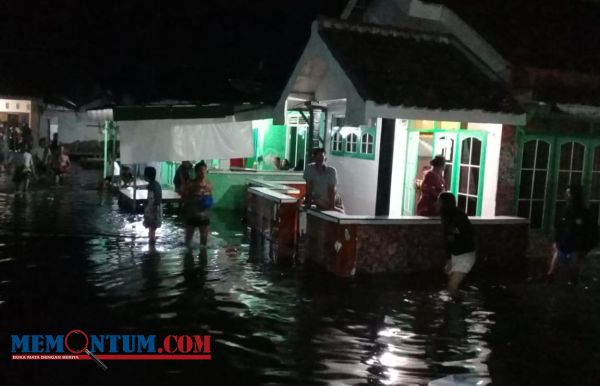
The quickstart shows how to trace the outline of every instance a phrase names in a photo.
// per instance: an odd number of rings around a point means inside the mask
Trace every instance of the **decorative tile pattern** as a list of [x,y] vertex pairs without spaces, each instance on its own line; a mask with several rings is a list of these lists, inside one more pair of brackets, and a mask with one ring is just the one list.
[[516,206],[515,200],[517,167],[516,162],[518,155],[518,147],[516,133],[516,127],[505,125],[502,130],[502,134],[498,174],[498,180],[496,200],[496,215],[507,215],[511,216],[516,215]]
[[[440,224],[406,225],[346,225],[338,224],[309,215],[306,247],[306,257],[324,266],[329,271],[343,277],[352,276],[355,272],[364,273],[411,273],[432,270],[442,270],[447,261],[443,245],[442,230]],[[478,261],[475,266],[489,269],[501,269],[510,270],[524,268],[528,243],[528,224],[475,224]]]

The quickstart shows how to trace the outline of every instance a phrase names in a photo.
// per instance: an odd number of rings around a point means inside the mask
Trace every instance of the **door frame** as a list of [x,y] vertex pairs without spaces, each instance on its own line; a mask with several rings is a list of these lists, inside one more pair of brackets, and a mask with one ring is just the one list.
[[555,156],[556,152],[555,148],[556,144],[556,138],[550,135],[541,135],[525,134],[519,136],[519,148],[517,156],[517,172],[515,176],[515,214],[517,214],[519,206],[522,170],[523,166],[523,152],[525,143],[529,141],[536,140],[542,141],[549,144],[548,164],[546,180],[546,189],[544,197],[544,207],[542,217],[541,227],[539,229],[543,230],[547,229],[551,217],[548,205],[554,202],[553,198],[554,186],[556,177],[554,168]]
[[[478,188],[478,198],[476,212],[476,217],[481,215],[483,200],[483,194],[486,162],[487,140],[488,132],[479,130],[466,130],[461,122],[461,129],[441,129],[439,121],[434,121],[434,127],[431,129],[419,129],[414,127],[413,120],[410,120],[407,130],[405,157],[404,189],[402,207],[402,215],[412,215],[407,213],[407,201],[410,197],[414,200],[416,193],[413,187],[409,192],[411,182],[408,180],[414,181],[419,171],[415,170],[415,175],[411,177],[412,171],[408,170],[409,157],[414,157],[413,161],[416,165],[418,162],[418,151],[413,154],[409,148],[411,144],[411,134],[418,133],[429,133],[433,134],[433,155],[438,154],[438,150],[436,142],[438,137],[445,134],[453,137],[455,143],[454,153],[452,156],[452,162],[454,169],[450,184],[449,190],[457,197],[460,171],[460,156],[462,149],[462,140],[469,138],[475,138],[481,141],[482,145],[481,149],[480,158]],[[412,214],[414,214],[415,207],[413,207]]]
[[438,137],[443,136],[448,136],[453,138],[455,142],[454,153],[452,157],[453,172],[450,185],[448,189],[454,196],[458,198],[460,179],[460,170],[463,141],[470,138],[475,138],[481,142],[480,160],[477,193],[477,205],[475,215],[480,216],[482,211],[483,201],[484,185],[486,160],[487,140],[488,132],[477,130],[438,130],[434,132],[434,154],[439,154],[437,145]]

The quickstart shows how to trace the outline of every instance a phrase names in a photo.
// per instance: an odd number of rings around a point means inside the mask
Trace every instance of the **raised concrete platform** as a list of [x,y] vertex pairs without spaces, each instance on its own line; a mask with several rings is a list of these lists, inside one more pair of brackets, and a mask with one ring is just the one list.
[[272,259],[277,263],[291,263],[295,257],[297,248],[298,222],[298,216],[299,200],[294,197],[266,187],[249,187],[247,194],[247,213],[248,225],[251,229],[253,242],[265,240],[270,243],[270,247],[269,252]]
[[258,178],[252,178],[248,179],[248,183],[249,187],[265,187],[270,189],[274,191],[279,191],[285,194],[296,198],[300,198],[304,197],[306,189],[306,181],[290,181],[266,180]]
[[[331,211],[308,210],[306,224],[306,257],[324,266],[329,271],[337,275],[346,277],[359,273],[411,273],[432,270],[442,270],[446,262],[441,223],[439,218],[430,218],[414,216],[406,217],[353,216]],[[478,259],[475,268],[518,270],[524,268],[527,250],[529,226],[528,221],[519,217],[470,217],[475,233]]]

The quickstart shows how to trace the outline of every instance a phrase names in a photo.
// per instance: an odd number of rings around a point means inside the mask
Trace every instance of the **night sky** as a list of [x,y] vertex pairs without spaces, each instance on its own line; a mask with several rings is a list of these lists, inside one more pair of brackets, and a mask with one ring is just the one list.
[[514,65],[526,65],[549,69],[555,69],[595,74],[600,74],[600,1],[596,0],[428,0],[445,4],[453,10],[489,42],[502,55]]
[[[346,0],[256,0],[207,0],[190,2],[168,1],[130,1],[108,2],[86,1],[38,1],[34,2],[2,0],[0,8],[0,48],[3,60],[13,69],[17,60],[36,73],[45,69],[35,70],[43,64],[56,68],[56,78],[79,78],[80,89],[60,85],[82,102],[92,91],[87,77],[100,87],[95,92],[110,90],[114,98],[140,102],[167,98],[206,101],[246,98],[251,99],[273,98],[293,68],[309,36],[311,23],[318,15],[339,16]],[[252,80],[242,84],[242,92],[230,85],[229,79]]]
[[[0,93],[25,94],[42,93],[46,96],[67,97],[78,106],[107,94],[113,101],[136,104],[166,99],[186,100],[207,103],[245,100],[271,102],[277,99],[309,36],[311,22],[319,15],[338,17],[348,0],[200,0],[192,2],[162,1],[44,1],[0,0]],[[589,0],[430,0],[447,4],[477,30],[509,61],[549,68],[557,68],[594,73],[600,72],[600,3]]]

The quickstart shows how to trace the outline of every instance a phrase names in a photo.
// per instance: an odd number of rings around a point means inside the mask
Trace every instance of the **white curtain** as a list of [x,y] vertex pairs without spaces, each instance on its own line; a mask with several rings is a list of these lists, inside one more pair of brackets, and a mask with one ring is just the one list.
[[154,120],[122,121],[118,122],[120,138],[120,152],[121,162],[125,164],[142,163],[152,161],[178,161],[204,159],[224,159],[250,157],[254,156],[252,121],[238,122],[211,122],[205,119],[181,119],[179,120]]

